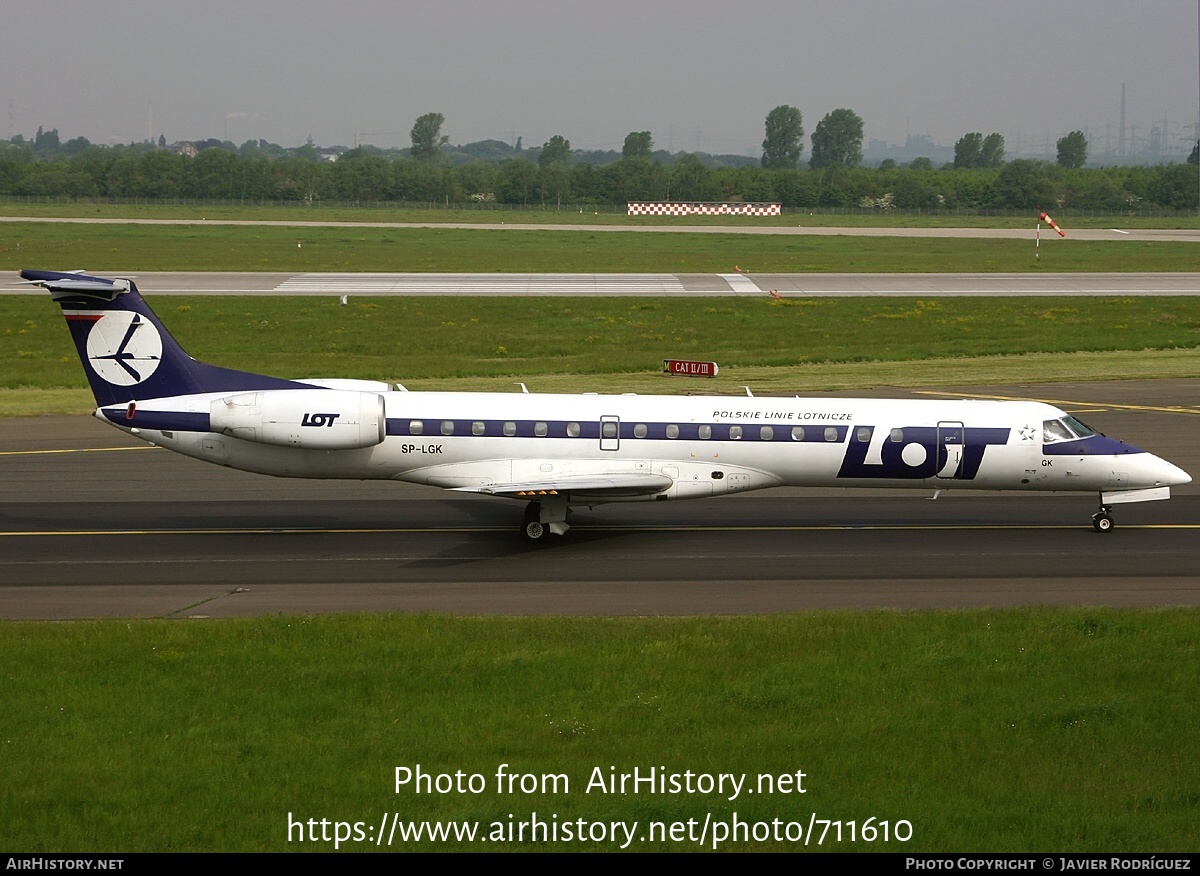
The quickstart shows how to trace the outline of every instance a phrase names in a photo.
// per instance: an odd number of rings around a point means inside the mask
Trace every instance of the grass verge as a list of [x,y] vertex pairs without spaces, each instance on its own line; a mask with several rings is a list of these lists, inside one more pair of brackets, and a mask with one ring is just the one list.
[[73,269],[83,266],[97,273],[137,271],[440,272],[732,273],[736,264],[757,273],[858,272],[965,272],[1190,271],[1196,268],[1195,243],[1128,240],[1109,242],[1044,237],[1037,259],[1031,232],[1029,240],[878,237],[719,233],[648,234],[640,232],[458,229],[454,228],[347,228],[256,226],[155,226],[120,224],[48,224],[4,222],[0,239],[0,269],[17,271],[22,268]]
[[[945,359],[924,359],[896,362],[848,362],[778,366],[724,366],[716,379],[700,381],[672,378],[657,370],[601,376],[593,374],[551,374],[404,379],[405,388],[415,391],[490,392],[515,392],[520,381],[531,391],[551,393],[622,392],[665,395],[695,393],[742,395],[748,385],[756,395],[783,395],[838,391],[859,391],[892,386],[909,388],[1138,379],[1162,379],[1200,376],[1200,349],[1049,353]],[[83,388],[44,388],[27,387],[0,388],[0,417],[90,413],[96,407],[90,390]]]
[[[892,385],[942,385],[1200,375],[1200,298],[1118,298],[788,299],[780,302],[752,299],[358,298],[343,308],[332,298],[174,296],[155,300],[160,316],[185,349],[200,359],[233,368],[287,377],[353,377],[401,382],[411,389],[509,389],[519,380],[540,391],[740,392],[747,383],[758,393],[786,393]],[[82,370],[55,306],[42,295],[0,296],[0,413],[31,414],[91,408],[84,386]],[[660,374],[662,358],[714,359],[722,368],[718,379],[700,382],[671,379]]]
[[[809,818],[842,820],[842,842],[827,836],[825,850],[1185,851],[1195,849],[1200,760],[1185,740],[1200,718],[1193,682],[1200,670],[1195,610],[1038,609],[924,613],[813,613],[782,617],[650,619],[307,617],[183,623],[162,621],[0,625],[6,706],[0,716],[0,847],[29,850],[332,850],[332,844],[288,840],[288,818],[361,822],[372,830],[386,811],[408,820],[442,819],[506,825],[537,812],[544,821],[661,822],[713,819],[809,824]],[[749,776],[804,774],[804,793],[670,794],[603,792],[592,781],[635,769]],[[428,773],[481,775],[480,793],[419,793],[395,786],[395,768],[419,766]],[[607,850],[615,843],[492,842],[398,843],[412,850]],[[849,842],[849,821],[913,825],[908,842]],[[496,793],[495,774],[501,763],[512,773],[567,777],[528,793]],[[718,846],[726,851],[798,849],[797,842],[749,839]],[[711,849],[709,843],[634,841],[636,851]]]

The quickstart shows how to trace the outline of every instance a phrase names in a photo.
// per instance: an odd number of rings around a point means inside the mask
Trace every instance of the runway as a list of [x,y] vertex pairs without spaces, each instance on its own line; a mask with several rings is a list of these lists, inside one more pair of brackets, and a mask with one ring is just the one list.
[[[435,296],[620,296],[763,297],[773,290],[786,297],[925,296],[1173,296],[1200,294],[1200,272],[1180,273],[917,274],[815,273],[793,274],[473,274],[378,273],[133,272],[140,290],[148,296],[180,295]],[[32,294],[29,286],[0,285],[0,294]]]
[[[606,506],[574,515],[569,535],[547,547],[528,547],[517,537],[520,504],[393,483],[278,480],[215,467],[157,450],[83,416],[0,421],[0,472],[7,487],[0,505],[0,618],[249,616],[277,612],[433,611],[472,614],[717,614],[783,612],[814,608],[942,608],[1039,604],[1148,605],[1200,604],[1200,491],[1195,483],[1176,490],[1172,500],[1117,507],[1117,531],[1101,536],[1089,527],[1095,496],[949,493],[932,502],[923,491],[778,490],[710,500]],[[1170,459],[1195,475],[1200,471],[1200,379],[862,393],[858,395],[1033,397],[1054,401],[1101,430]]]

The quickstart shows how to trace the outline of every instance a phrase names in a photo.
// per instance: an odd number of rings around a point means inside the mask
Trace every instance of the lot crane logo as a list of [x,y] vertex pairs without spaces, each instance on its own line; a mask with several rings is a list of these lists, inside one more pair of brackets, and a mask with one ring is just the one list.
[[87,356],[92,367],[102,379],[113,385],[128,386],[143,382],[157,370],[162,357],[162,340],[156,327],[137,313],[129,311],[114,311],[103,314],[91,327],[87,340]]

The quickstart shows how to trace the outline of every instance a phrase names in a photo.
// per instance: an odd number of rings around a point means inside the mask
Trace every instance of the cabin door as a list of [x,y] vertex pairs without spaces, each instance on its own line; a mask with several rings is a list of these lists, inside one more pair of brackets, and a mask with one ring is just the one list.
[[938,423],[936,448],[937,456],[937,477],[948,479],[961,479],[963,468],[964,440],[965,431],[963,423],[959,422],[944,421]]

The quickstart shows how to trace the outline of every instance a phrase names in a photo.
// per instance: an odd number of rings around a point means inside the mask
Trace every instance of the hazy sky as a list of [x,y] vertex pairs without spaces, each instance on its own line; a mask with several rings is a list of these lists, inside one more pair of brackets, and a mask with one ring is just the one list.
[[1127,85],[1126,130],[1140,138],[1165,121],[1171,142],[1191,139],[1198,113],[1197,0],[743,0],[422,0],[190,0],[3,0],[0,4],[0,93],[7,111],[5,134],[33,135],[39,125],[101,143],[140,140],[163,133],[169,141],[217,137],[237,142],[259,137],[291,147],[312,136],[317,144],[407,146],[413,120],[424,112],[441,112],[453,144],[491,138],[533,146],[561,133],[577,148],[620,149],[627,132],[650,129],[657,147],[760,155],[765,114],[785,102],[802,109],[807,140],[820,117],[839,106],[853,109],[864,119],[866,137],[902,144],[909,133],[950,145],[966,131],[1004,133],[1010,151],[1084,128],[1094,139],[1093,154],[1117,143],[1122,82]]

